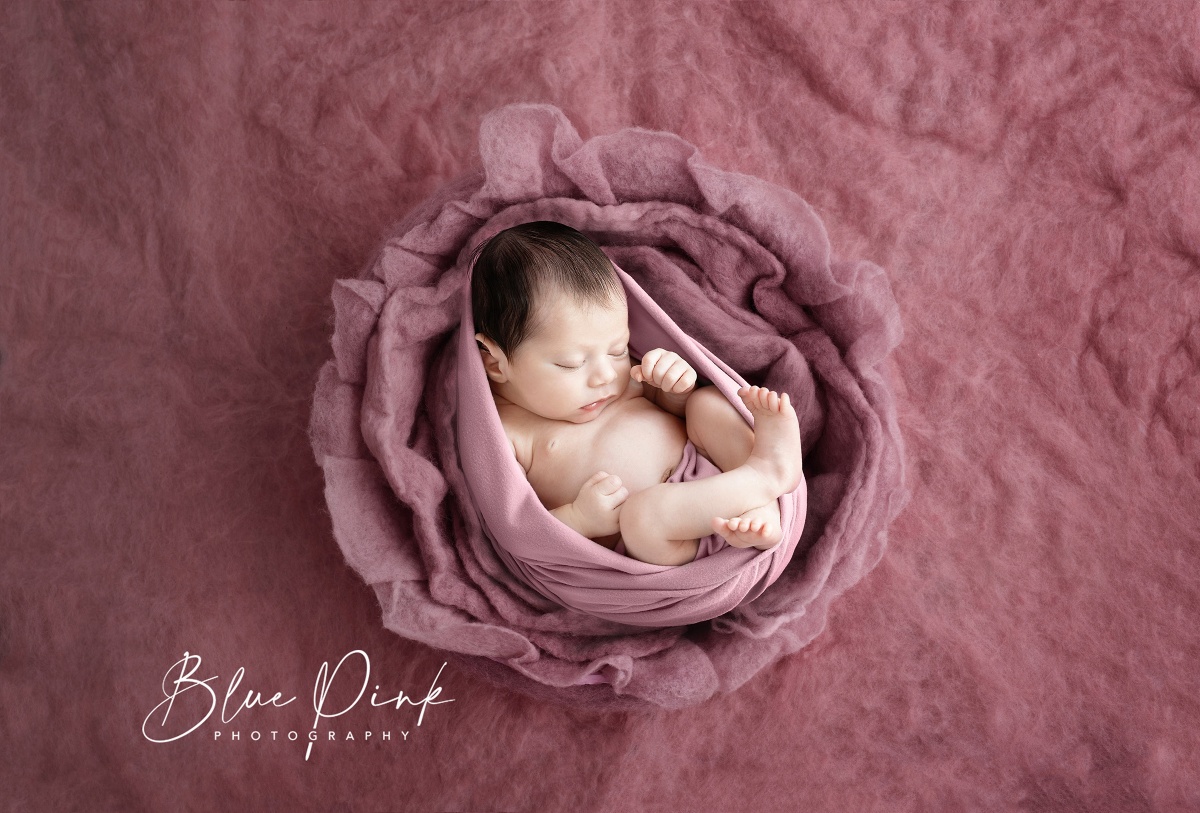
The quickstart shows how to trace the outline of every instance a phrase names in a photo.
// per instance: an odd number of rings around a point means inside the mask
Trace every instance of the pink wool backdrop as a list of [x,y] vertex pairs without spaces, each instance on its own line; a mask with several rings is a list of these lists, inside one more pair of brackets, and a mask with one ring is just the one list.
[[[455,4],[301,7],[8,4],[0,16],[0,537],[5,555],[0,585],[0,778],[12,810],[292,808],[363,810],[1188,810],[1200,808],[1197,545],[1200,534],[1200,32],[1193,3],[1105,3]],[[634,125],[681,134],[712,164],[792,188],[819,213],[838,256],[867,259],[887,269],[905,323],[904,341],[891,356],[912,501],[890,530],[888,551],[870,575],[831,605],[826,629],[810,646],[771,665],[736,691],[679,712],[584,712],[498,690],[382,627],[375,595],[346,565],[334,541],[306,431],[315,375],[330,352],[332,282],[361,270],[385,230],[442,184],[476,167],[475,138],[484,113],[515,100],[558,105],[586,138]],[[169,744],[150,743],[141,732],[167,670],[186,651],[199,655],[220,696],[244,666],[241,688],[298,697],[288,707],[248,709]],[[440,686],[448,703],[417,711],[362,704],[321,725],[337,742],[270,742],[270,730],[307,732],[317,667],[357,648],[369,654],[380,699]],[[199,715],[197,693],[174,718]]]

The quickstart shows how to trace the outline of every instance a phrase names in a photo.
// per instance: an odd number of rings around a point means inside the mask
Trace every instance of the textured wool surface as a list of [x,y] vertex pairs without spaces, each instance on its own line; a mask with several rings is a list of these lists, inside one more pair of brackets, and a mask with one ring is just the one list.
[[[1200,807],[1200,568],[1200,150],[1200,33],[1192,0],[1176,2],[813,3],[487,3],[288,5],[5,4],[0,13],[0,646],[0,783],[9,810],[331,809],[346,810],[1194,810]],[[598,712],[502,690],[382,627],[377,599],[337,548],[306,429],[318,372],[330,353],[332,284],[366,267],[382,233],[444,184],[477,168],[476,137],[484,114],[512,101],[556,104],[587,139],[633,126],[679,133],[715,165],[792,189],[815,208],[838,256],[867,259],[888,271],[906,330],[891,359],[912,500],[890,529],[888,551],[871,573],[831,604],[824,633],[731,692],[683,710]],[[161,699],[164,674],[189,651],[219,701],[245,668],[228,707],[173,743],[150,743],[142,726]],[[358,648],[372,659],[367,695],[344,716],[319,721],[320,741],[304,761],[318,667]],[[448,702],[418,710],[385,703],[401,689],[422,698],[435,681]],[[209,707],[197,688],[170,713],[177,733]],[[235,711],[249,689],[294,703]],[[333,688],[326,711],[355,699],[349,681]]]

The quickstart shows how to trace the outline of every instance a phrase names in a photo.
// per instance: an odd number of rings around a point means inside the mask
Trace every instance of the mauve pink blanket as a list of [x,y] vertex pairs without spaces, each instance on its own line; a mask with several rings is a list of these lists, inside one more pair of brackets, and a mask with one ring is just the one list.
[[[901,336],[898,312],[885,275],[872,263],[835,261],[821,223],[807,204],[791,192],[750,177],[715,169],[678,136],[633,128],[583,142],[559,109],[543,105],[512,105],[485,117],[479,133],[483,170],[444,188],[394,230],[362,276],[335,285],[334,359],[322,368],[313,408],[310,437],[323,470],[334,533],[349,563],[375,588],[389,630],[463,656],[461,662],[501,683],[568,702],[612,706],[685,706],[738,686],[771,660],[804,646],[822,629],[828,602],[864,576],[883,554],[888,524],[907,500],[894,407],[881,365]],[[733,550],[666,572],[563,537],[546,551],[549,524],[531,527],[528,547],[509,534],[510,556],[502,560],[482,532],[456,444],[456,411],[487,405],[479,388],[468,398],[456,373],[467,276],[464,259],[481,239],[509,225],[536,219],[557,219],[590,234],[678,324],[681,345],[690,336],[749,381],[791,393],[800,416],[808,487],[808,515],[803,535],[765,554]],[[479,487],[489,467],[510,466],[495,499],[525,501],[512,517],[532,522],[540,516],[531,490],[512,479],[514,461],[482,457],[473,483]],[[497,451],[501,444],[464,439],[463,457]],[[597,618],[563,607],[542,593],[556,591],[564,603],[583,602]],[[706,375],[720,370],[717,361],[695,354]],[[512,578],[513,569],[544,589],[540,592]],[[787,517],[788,524],[804,508],[797,495]],[[722,612],[712,623],[681,627]],[[651,319],[670,334],[670,320]],[[457,426],[479,426],[478,414]]]

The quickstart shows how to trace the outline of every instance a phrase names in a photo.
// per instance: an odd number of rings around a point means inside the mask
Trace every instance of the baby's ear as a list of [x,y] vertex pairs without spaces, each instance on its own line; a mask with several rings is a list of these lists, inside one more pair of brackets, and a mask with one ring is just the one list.
[[476,333],[475,337],[485,371],[490,379],[502,384],[507,378],[506,373],[507,360],[504,354],[497,345],[481,333]]

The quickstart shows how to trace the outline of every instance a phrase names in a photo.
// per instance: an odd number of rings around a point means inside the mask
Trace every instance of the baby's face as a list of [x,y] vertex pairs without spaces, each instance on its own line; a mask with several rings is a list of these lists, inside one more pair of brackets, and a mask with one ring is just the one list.
[[593,420],[624,392],[630,381],[628,310],[624,300],[615,306],[578,302],[570,295],[548,294],[537,304],[542,317],[540,327],[515,350],[505,365],[504,396],[520,406],[545,418],[581,423]]

